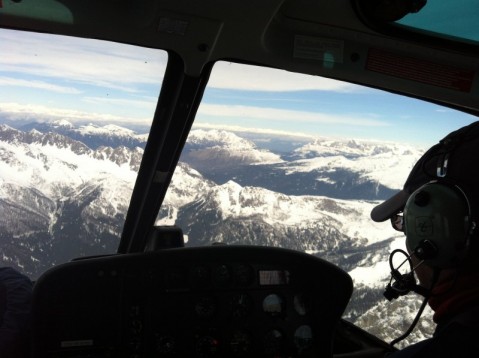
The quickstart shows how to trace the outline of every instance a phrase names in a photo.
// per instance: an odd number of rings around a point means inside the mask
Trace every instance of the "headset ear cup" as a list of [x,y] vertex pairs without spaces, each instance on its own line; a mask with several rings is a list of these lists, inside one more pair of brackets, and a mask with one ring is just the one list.
[[471,229],[471,216],[469,203],[463,191],[457,187],[436,182],[432,182],[420,187],[411,195],[406,203],[404,211],[404,220],[407,248],[412,252],[421,249],[421,245],[427,242],[435,248],[435,252],[424,259],[424,263],[433,268],[444,268],[457,266],[466,255]]

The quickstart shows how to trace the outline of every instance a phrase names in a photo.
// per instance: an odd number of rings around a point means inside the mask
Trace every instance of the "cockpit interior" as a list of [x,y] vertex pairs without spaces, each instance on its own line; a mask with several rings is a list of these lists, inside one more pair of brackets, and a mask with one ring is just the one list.
[[[274,357],[332,357],[339,358],[382,357],[397,350],[376,333],[386,329],[372,317],[366,322],[377,329],[373,334],[342,316],[355,292],[368,301],[367,291],[349,273],[367,259],[376,264],[385,256],[369,254],[373,248],[388,245],[362,239],[368,246],[368,255],[350,238],[374,224],[347,222],[346,210],[369,217],[370,206],[399,189],[361,175],[363,162],[355,164],[353,180],[333,164],[359,158],[361,145],[352,140],[375,126],[390,142],[400,135],[420,141],[437,127],[444,127],[444,134],[463,123],[475,121],[479,112],[479,12],[475,1],[449,2],[418,0],[135,0],[0,0],[0,77],[0,126],[0,140],[8,144],[0,148],[0,186],[0,214],[7,218],[16,213],[9,225],[1,221],[0,246],[4,251],[1,266],[10,265],[31,273],[34,282],[28,356],[33,358]],[[56,145],[69,128],[42,131],[41,126],[63,95],[71,95],[56,119],[73,118],[84,125],[108,103],[114,113],[108,119],[118,119],[119,125],[134,128],[135,111],[149,120],[145,136],[129,152],[127,161],[114,167],[104,164],[98,176],[90,164],[85,164],[87,176],[71,174],[87,156],[120,158],[126,147],[82,145],[97,134],[83,134]],[[191,138],[197,121],[205,131],[213,128],[218,114],[230,118],[229,127],[241,133],[239,116],[255,115],[247,124],[256,128],[255,136],[274,153],[254,161],[241,152],[250,145],[242,141],[234,149],[224,133],[219,135],[235,157],[211,143],[207,151]],[[347,101],[332,104],[333,98],[313,102],[318,113],[330,107],[346,107],[342,115],[316,116],[302,104],[310,102],[313,91],[326,91],[334,87],[349,95],[372,91],[364,101],[377,112],[388,105],[382,94],[407,97],[409,105],[394,102],[399,127],[383,125],[379,118],[361,108],[363,126],[357,129]],[[333,135],[349,137],[348,155],[323,143],[320,151],[299,156],[299,145],[289,154],[277,149],[269,136],[311,132],[313,124],[320,134],[337,122],[344,128]],[[61,149],[65,169],[49,176],[52,183],[61,179],[76,183],[75,192],[49,183],[48,199],[38,175],[27,186],[25,173],[38,164],[25,164],[18,179],[9,176],[20,141],[31,146],[24,158],[33,158],[46,173],[53,165],[44,156]],[[135,185],[126,193],[114,191],[104,172],[119,173],[121,165],[135,166],[134,173],[121,177]],[[414,128],[416,119],[407,117],[408,110],[419,110],[418,101],[434,106],[437,118],[428,117],[427,127]],[[303,182],[304,175],[283,164],[290,159],[301,169],[307,164],[331,166],[321,174],[309,177],[315,184],[308,188]],[[29,188],[31,218],[18,209],[28,195],[17,188],[9,199],[12,182]],[[322,224],[319,215],[300,228],[296,223],[315,211],[327,214],[334,224]],[[300,247],[298,241],[317,237],[319,232],[326,236],[320,250],[312,242]],[[130,51],[112,50],[105,64],[99,64],[111,44],[129,45]],[[135,75],[154,90],[146,96],[133,84]],[[86,81],[83,58],[74,52],[81,48],[92,60]],[[325,81],[320,90],[300,78],[298,74]],[[80,84],[92,87],[94,82],[103,89],[86,96]],[[36,126],[13,129],[16,114],[24,126],[40,118]],[[187,203],[185,199],[190,190],[208,195]],[[89,117],[81,115],[74,102],[91,106]],[[261,101],[276,101],[285,112],[259,105]],[[277,124],[276,132],[267,132],[261,127],[262,120]],[[450,110],[461,115],[456,122],[439,117]],[[31,107],[12,96],[17,92],[31,97]],[[214,194],[217,202],[230,210],[229,215],[210,205]],[[387,227],[376,226],[374,236],[388,238]],[[186,173],[193,179],[172,184],[177,173]],[[233,205],[233,194],[241,190],[241,209]],[[132,99],[114,98],[116,90],[131,93]],[[378,177],[387,177],[400,164],[393,164]],[[265,201],[251,214],[252,203],[260,197]],[[126,61],[121,68],[108,59],[114,56]],[[69,150],[78,153],[78,164],[71,164]],[[52,49],[52,58],[38,52],[41,47]],[[280,90],[296,95],[293,101],[279,95]],[[230,196],[219,194],[219,185],[228,186]],[[195,181],[203,170],[211,175],[201,182]],[[106,191],[104,210],[96,201]],[[413,158],[414,151],[401,149],[402,156]],[[266,189],[259,194],[245,189],[256,186]],[[43,45],[34,50],[31,44],[41,37]],[[228,81],[234,82],[238,92],[220,92],[232,88]],[[275,167],[274,173],[261,174],[260,169]],[[277,69],[287,80],[275,82]],[[321,196],[321,206],[313,203],[313,195]],[[149,54],[161,50],[161,61]],[[68,213],[80,219],[60,220]],[[271,217],[286,228],[274,228]],[[248,96],[248,102],[227,102]],[[206,132],[206,141],[213,141],[213,132]],[[296,122],[291,118],[293,111],[302,118]],[[35,154],[41,143],[45,155]],[[161,70],[149,68],[162,61]],[[341,189],[352,182],[355,190]],[[59,258],[48,252],[55,246]],[[35,96],[30,93],[32,86],[40,91]],[[298,197],[306,203],[298,210]],[[28,114],[32,108],[37,110],[37,117]],[[45,92],[56,92],[48,101]],[[46,221],[44,232],[36,228]],[[38,257],[50,257],[46,265]],[[147,101],[151,112],[142,111]],[[383,160],[394,163],[396,155]],[[47,85],[47,75],[56,79]],[[333,201],[327,195],[339,192]],[[280,230],[284,239],[275,241]],[[371,158],[381,152],[367,152]],[[58,241],[46,239],[54,234]]]

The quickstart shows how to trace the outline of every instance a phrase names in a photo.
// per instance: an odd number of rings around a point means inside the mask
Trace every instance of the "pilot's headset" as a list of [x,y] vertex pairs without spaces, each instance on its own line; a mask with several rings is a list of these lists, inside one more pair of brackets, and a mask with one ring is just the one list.
[[380,222],[391,220],[395,229],[405,232],[407,246],[410,252],[414,252],[415,256],[431,267],[440,269],[459,265],[471,250],[479,251],[479,235],[475,227],[479,220],[479,157],[476,153],[479,153],[479,120],[450,133],[427,151],[414,165],[401,191],[372,209],[371,216],[373,221]]
[[404,231],[406,235],[406,243],[408,250],[427,265],[435,269],[458,267],[463,261],[467,254],[471,239],[475,226],[472,215],[470,202],[465,192],[459,186],[443,181],[432,181],[422,186],[412,193],[406,203],[403,214],[404,226]]

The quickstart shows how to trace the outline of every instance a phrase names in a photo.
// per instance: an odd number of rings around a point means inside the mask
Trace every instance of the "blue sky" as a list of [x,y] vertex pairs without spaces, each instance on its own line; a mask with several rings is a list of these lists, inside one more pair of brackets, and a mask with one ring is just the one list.
[[[428,103],[338,81],[275,70],[220,62],[215,67],[195,124],[196,128],[219,128],[312,136],[329,136],[407,142],[423,146],[431,145],[451,131],[475,120],[475,117]],[[125,126],[150,125],[167,59],[165,52],[94,40],[76,39],[48,35],[0,30],[0,117],[12,120],[46,120],[64,119],[78,123],[96,122],[100,124],[113,123]]]

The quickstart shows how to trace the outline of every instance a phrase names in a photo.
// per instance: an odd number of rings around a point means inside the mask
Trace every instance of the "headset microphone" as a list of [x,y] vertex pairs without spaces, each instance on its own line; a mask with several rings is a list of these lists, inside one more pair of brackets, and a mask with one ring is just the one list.
[[390,301],[399,297],[407,294],[415,288],[416,284],[413,272],[406,274],[402,274],[397,271],[395,273],[391,272],[393,277],[395,278],[395,282],[393,283],[390,282],[387,286],[384,293],[385,298]]
[[[421,286],[417,285],[414,274],[414,270],[423,263],[424,257],[431,257],[435,252],[435,248],[432,243],[426,242],[426,239],[425,242],[414,250],[415,255],[422,260],[414,268],[412,264],[411,256],[401,249],[396,249],[390,254],[389,263],[391,270],[391,278],[385,290],[384,297],[390,301],[399,297],[407,294],[412,291],[425,297],[429,294],[429,290]],[[393,256],[398,253],[405,255],[406,259],[396,268],[394,268],[393,261]],[[399,268],[408,261],[411,271],[405,274],[400,273]]]
[[[425,308],[431,293],[431,291],[437,279],[436,273],[434,274],[433,283],[429,290],[416,284],[416,280],[413,271],[425,262],[423,258],[414,268],[412,263],[411,256],[401,249],[397,249],[390,254],[389,261],[391,269],[391,279],[385,290],[384,297],[390,301],[399,297],[407,294],[412,291],[424,296],[424,299],[418,312],[411,325],[405,333],[391,342],[391,346],[393,346],[408,336],[416,326]],[[432,257],[436,255],[437,253],[435,246],[428,243],[423,243],[414,250],[415,257],[419,254],[421,256]],[[393,267],[393,258],[396,253],[402,253],[407,258],[396,268]],[[410,268],[410,273],[402,274],[399,272],[399,268],[408,261]],[[394,278],[395,282],[391,283]]]
[[[410,255],[401,249],[397,249],[390,253],[389,262],[391,270],[391,279],[385,290],[384,297],[390,301],[399,297],[407,294],[412,291],[424,297],[424,299],[411,325],[405,333],[391,342],[391,346],[393,346],[407,337],[413,330],[417,324],[423,312],[430,297],[432,289],[437,281],[439,271],[434,270],[430,289],[417,285],[416,280],[414,275],[414,271],[427,260],[434,259],[438,254],[438,247],[431,241],[424,238],[413,251],[414,256],[421,260],[414,268]],[[402,254],[407,258],[396,268],[394,268],[393,261],[393,256],[398,253]],[[399,270],[407,261],[411,271],[402,275]],[[395,280],[392,284],[393,279]]]

